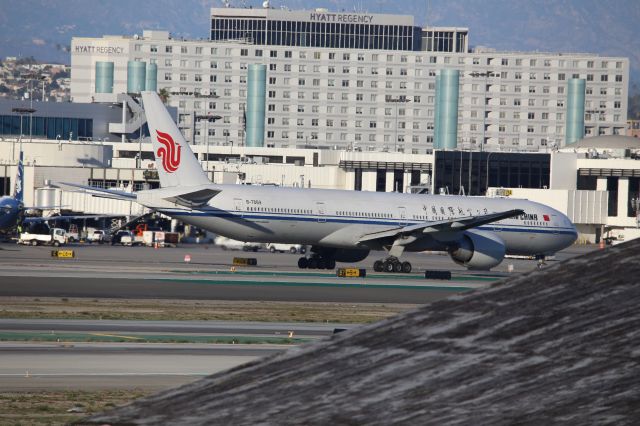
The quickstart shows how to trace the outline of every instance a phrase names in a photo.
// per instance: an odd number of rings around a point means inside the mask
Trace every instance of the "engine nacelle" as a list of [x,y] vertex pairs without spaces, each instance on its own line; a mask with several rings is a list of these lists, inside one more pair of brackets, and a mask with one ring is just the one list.
[[358,262],[364,260],[369,254],[370,250],[366,249],[350,249],[336,248],[313,246],[311,251],[319,254],[326,257],[330,257],[334,259],[339,262]]
[[449,251],[451,258],[457,263],[473,270],[489,270],[502,262],[504,258],[506,249],[504,242],[499,236],[492,232],[473,230],[465,232],[463,236],[456,246]]

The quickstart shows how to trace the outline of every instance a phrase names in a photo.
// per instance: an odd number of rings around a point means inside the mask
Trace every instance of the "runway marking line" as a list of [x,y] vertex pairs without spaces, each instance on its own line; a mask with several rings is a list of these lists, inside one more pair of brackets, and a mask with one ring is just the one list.
[[142,337],[128,336],[111,334],[99,333],[88,333],[93,336],[110,337],[133,340],[146,340]]
[[404,285],[382,284],[359,284],[359,278],[354,279],[353,283],[347,284],[311,282],[307,283],[280,281],[271,281],[264,282],[236,280],[217,280],[195,279],[169,278],[145,278],[145,280],[155,281],[199,284],[216,285],[232,285],[255,286],[273,286],[296,287],[321,287],[332,288],[355,289],[392,289],[440,291],[453,291],[453,292],[474,290],[479,287],[450,286],[434,285],[427,283],[420,285]]

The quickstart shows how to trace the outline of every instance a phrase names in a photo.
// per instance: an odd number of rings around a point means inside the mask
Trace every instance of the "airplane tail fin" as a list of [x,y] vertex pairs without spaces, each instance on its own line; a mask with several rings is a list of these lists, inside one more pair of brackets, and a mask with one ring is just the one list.
[[24,152],[20,151],[16,179],[14,187],[14,197],[19,203],[23,203],[24,197],[23,191],[24,185],[24,172],[23,157],[23,153]]
[[156,92],[142,91],[142,99],[153,146],[153,150],[160,181],[161,187],[193,186],[211,183],[194,154],[160,99]]

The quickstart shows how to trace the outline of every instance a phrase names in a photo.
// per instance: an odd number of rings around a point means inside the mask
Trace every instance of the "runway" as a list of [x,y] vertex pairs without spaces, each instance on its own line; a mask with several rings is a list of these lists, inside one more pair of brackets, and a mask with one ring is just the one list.
[[121,388],[160,389],[187,383],[203,376],[226,370],[253,360],[285,350],[286,347],[271,345],[208,345],[186,344],[96,343],[66,343],[62,344],[20,343],[10,343],[2,342],[0,346],[1,361],[0,366],[0,391],[10,391],[66,389],[78,389],[89,390]]
[[[225,370],[255,359],[289,349],[294,345],[256,344],[140,343],[137,339],[152,337],[169,337],[186,342],[195,341],[204,336],[215,334],[239,339],[247,336],[285,338],[292,335],[298,340],[312,340],[332,335],[336,327],[350,328],[357,326],[349,324],[331,324],[267,323],[223,321],[117,321],[0,319],[0,338],[6,340],[16,336],[39,339],[42,332],[53,337],[52,342],[0,342],[0,391],[82,388],[86,390],[120,388],[159,389],[186,383],[202,376]],[[134,340],[126,342],[110,342],[54,341],[57,335],[68,339],[70,335],[77,339],[99,336],[108,336]]]
[[[51,258],[51,248],[0,244],[0,297],[30,298],[37,310],[39,298],[78,298],[126,301],[140,299],[170,300],[266,301],[303,303],[312,302],[352,304],[403,304],[413,306],[492,284],[503,277],[536,269],[537,263],[531,260],[507,259],[491,273],[468,272],[441,254],[409,254],[404,258],[414,264],[414,272],[407,274],[369,273],[366,278],[338,278],[333,271],[299,271],[296,266],[298,256],[287,254],[228,252],[212,247],[185,245],[177,248],[157,249],[137,247],[74,245],[65,248],[75,250],[75,259]],[[352,328],[351,324],[264,323],[224,321],[137,321],[0,319],[0,373],[0,390],[145,388],[154,390],[182,384],[294,346],[331,335],[335,328]],[[451,270],[452,281],[425,280],[424,269]],[[257,258],[257,267],[237,267],[234,273],[231,268],[233,256],[249,256]],[[558,254],[555,261],[577,256],[593,248],[576,246]],[[350,266],[368,269],[378,256],[372,255],[367,260]],[[240,342],[250,338],[254,344],[219,344],[212,341]],[[190,255],[191,262],[184,262],[185,255]]]
[[[537,263],[531,260],[507,259],[492,273],[472,273],[455,264],[446,255],[409,253],[405,258],[414,264],[414,272],[410,274],[372,274],[369,265],[374,257],[351,266],[369,268],[367,278],[338,278],[333,271],[299,271],[296,266],[298,256],[287,254],[228,252],[214,247],[186,245],[175,248],[154,249],[143,247],[73,245],[66,247],[75,251],[75,259],[59,259],[51,257],[51,248],[20,246],[3,243],[0,247],[0,296],[45,297],[124,298],[186,299],[313,302],[372,303],[424,303],[440,299],[459,292],[488,285],[507,275],[508,264],[517,273],[534,269]],[[453,271],[452,281],[424,280],[424,269],[444,269]],[[257,258],[258,267],[237,267],[235,272],[230,272],[233,256],[249,256]],[[558,259],[572,257],[587,250],[577,246],[558,255]],[[184,262],[185,254],[191,257],[189,264]]]
[[0,335],[4,332],[36,332],[57,333],[64,332],[87,333],[108,333],[116,335],[126,335],[135,336],[145,334],[174,334],[183,336],[190,335],[213,335],[236,336],[269,337],[282,337],[291,334],[298,338],[312,339],[331,335],[336,328],[353,328],[357,324],[272,323],[229,321],[142,321],[112,320],[67,320],[45,319],[0,319]]

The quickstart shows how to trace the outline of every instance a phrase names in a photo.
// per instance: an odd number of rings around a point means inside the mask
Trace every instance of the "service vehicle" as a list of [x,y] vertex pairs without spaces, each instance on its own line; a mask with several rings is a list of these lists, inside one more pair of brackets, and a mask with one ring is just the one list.
[[96,230],[91,233],[88,234],[87,238],[87,242],[92,243],[97,243],[102,244],[108,241],[109,237],[108,233],[104,230]]
[[214,239],[214,244],[220,247],[224,250],[234,250],[251,251],[256,252],[263,248],[264,248],[264,244],[260,243],[250,242],[246,242],[235,240],[223,236],[219,236]]
[[299,244],[292,244],[272,243],[268,243],[266,247],[271,253],[281,252],[280,253],[288,252],[292,254],[296,254],[298,253],[302,254],[306,253],[306,246]]
[[36,246],[39,245],[48,245],[59,246],[63,245],[67,243],[66,230],[59,228],[51,228],[49,234],[40,234],[25,232],[21,233],[18,242],[20,244]]

